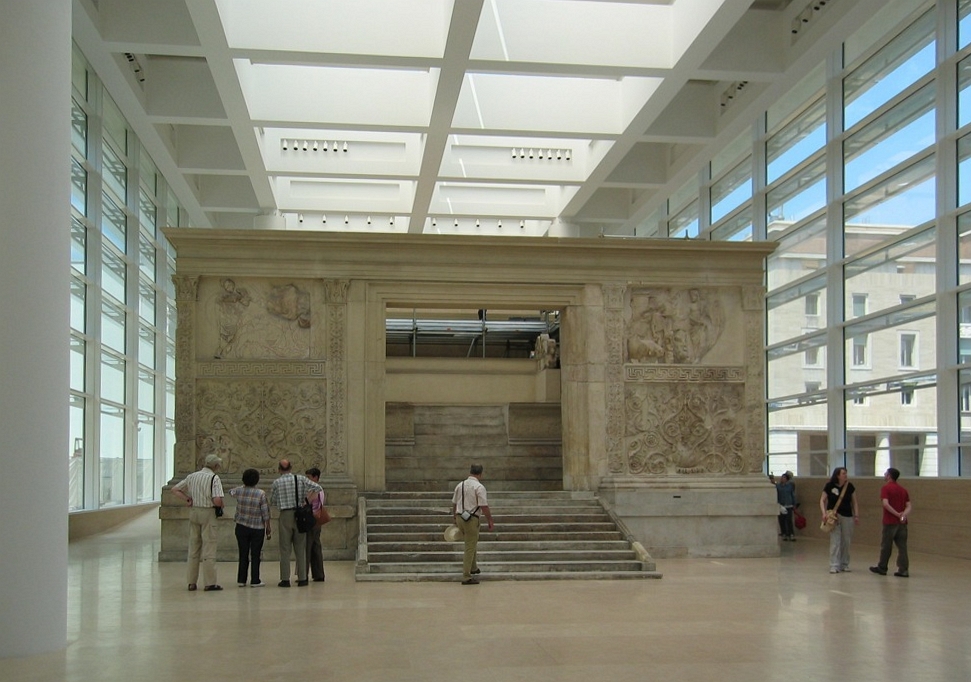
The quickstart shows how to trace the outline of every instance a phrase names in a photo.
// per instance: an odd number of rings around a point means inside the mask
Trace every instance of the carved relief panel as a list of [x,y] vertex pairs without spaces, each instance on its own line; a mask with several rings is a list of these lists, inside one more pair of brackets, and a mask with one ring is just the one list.
[[196,339],[197,357],[230,360],[261,359],[305,359],[321,357],[323,348],[320,341],[327,325],[322,315],[323,287],[319,282],[304,280],[276,280],[223,277],[205,277],[199,284],[199,327]]
[[736,287],[630,288],[624,310],[623,453],[620,461],[612,460],[610,470],[615,473],[650,476],[689,474],[740,474],[756,471],[762,455],[758,439],[761,433],[760,403],[752,398],[761,395],[760,376],[760,358],[750,352],[753,342],[760,344],[761,327],[751,313],[753,292]]
[[302,471],[313,465],[326,470],[325,456],[328,439],[327,432],[326,380],[322,377],[314,379],[199,379],[196,388],[196,445],[200,458],[210,453],[218,454],[223,459],[223,472],[238,473],[251,466],[266,473],[276,472],[278,459],[287,458],[293,462],[295,470]]

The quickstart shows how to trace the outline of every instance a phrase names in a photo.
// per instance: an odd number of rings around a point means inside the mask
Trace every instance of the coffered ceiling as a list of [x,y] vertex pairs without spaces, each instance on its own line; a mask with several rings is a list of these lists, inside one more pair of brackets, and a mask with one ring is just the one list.
[[663,198],[694,172],[705,149],[750,124],[752,108],[815,41],[802,38],[810,30],[822,35],[838,19],[846,0],[792,0],[490,0],[75,0],[74,34],[78,43],[198,227],[243,228],[286,224],[288,229],[591,236],[598,234],[632,234]]

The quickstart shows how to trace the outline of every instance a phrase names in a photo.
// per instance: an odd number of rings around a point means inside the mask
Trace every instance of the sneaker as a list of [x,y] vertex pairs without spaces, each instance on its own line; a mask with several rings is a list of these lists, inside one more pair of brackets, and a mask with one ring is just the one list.
[[479,581],[474,578],[468,578],[470,579],[463,580],[461,584],[464,585],[478,585]]
[[307,586],[309,585],[309,581],[307,580],[301,580],[297,582],[297,586]]
[[244,582],[239,582],[238,585],[238,587],[242,588],[246,586],[246,583]]
[[835,568],[830,568],[829,573],[832,574],[837,574],[840,572],[839,569]]
[[473,575],[479,575],[481,572],[482,571],[478,568],[475,569],[471,571],[472,576]]
[[852,572],[850,568],[849,567],[845,567],[840,569],[841,572]]
[[278,587],[285,588],[289,588],[291,585],[289,580],[282,580],[278,583]]
[[790,536],[789,539],[790,542],[795,542],[796,540],[797,539],[793,536]]
[[217,584],[212,584],[214,585],[209,585],[204,587],[204,591],[208,592],[209,591],[220,591],[224,589],[221,586]]
[[902,577],[906,578],[910,576],[908,571],[901,571],[897,570],[893,575],[897,577]]
[[869,569],[871,572],[880,575],[887,575],[887,570],[883,569],[878,566],[870,566]]
[[259,581],[261,582],[251,584],[251,587],[255,588],[260,587],[262,587],[266,585],[266,583],[262,581]]

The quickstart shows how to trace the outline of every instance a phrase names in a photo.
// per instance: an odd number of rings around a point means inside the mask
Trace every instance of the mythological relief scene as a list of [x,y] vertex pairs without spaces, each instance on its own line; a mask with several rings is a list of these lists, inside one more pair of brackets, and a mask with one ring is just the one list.
[[743,331],[740,296],[736,289],[693,288],[656,288],[631,290],[626,318],[626,359],[630,364],[742,364],[741,343]]
[[701,372],[685,372],[682,381],[676,383],[662,382],[627,385],[625,400],[625,449],[630,473],[637,475],[702,474],[740,474],[746,471],[745,444],[745,418],[743,384],[706,382]]
[[228,474],[241,473],[243,469],[253,467],[265,474],[276,474],[278,461],[283,458],[291,459],[295,471],[302,471],[314,465],[326,473],[325,454],[327,450],[326,407],[326,379],[290,380],[284,379],[262,380],[201,380],[197,382],[197,451],[200,459],[211,453],[217,453],[223,460],[223,471]]
[[199,358],[231,359],[306,359],[318,356],[316,340],[321,332],[318,328],[323,326],[323,316],[313,314],[315,309],[319,310],[322,297],[319,284],[306,281],[283,281],[225,277],[202,279],[199,291],[198,352]]

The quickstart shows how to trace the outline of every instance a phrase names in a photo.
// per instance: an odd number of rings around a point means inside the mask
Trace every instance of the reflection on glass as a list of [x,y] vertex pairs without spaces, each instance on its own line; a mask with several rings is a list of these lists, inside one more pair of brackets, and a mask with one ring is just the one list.
[[698,236],[699,232],[698,209],[697,202],[693,202],[669,221],[669,236],[672,238],[681,238],[686,237],[693,238]]
[[815,219],[800,226],[794,227],[788,222],[778,221],[768,226],[768,240],[779,240],[779,246],[767,260],[767,284],[770,291],[785,285],[827,265],[827,244],[826,215],[821,215]]
[[932,220],[935,215],[936,192],[934,158],[929,157],[872,188],[846,201],[844,205],[844,251],[846,256],[851,256],[869,247],[883,242],[887,237],[903,233],[908,229]]
[[155,496],[154,485],[155,429],[155,420],[149,415],[140,415],[138,420],[136,450],[136,502],[145,502],[153,500]]
[[928,12],[911,25],[844,79],[844,125],[847,130],[933,69],[935,65],[935,16],[933,12]]
[[77,278],[72,277],[70,286],[71,296],[70,318],[71,322],[71,328],[82,333],[86,331],[85,314],[85,287],[83,282]]
[[845,190],[850,191],[890,169],[933,144],[935,139],[934,87],[929,85],[849,137],[844,143],[844,155],[845,161],[844,182]]
[[715,223],[746,201],[750,200],[752,196],[751,158],[746,158],[743,162],[731,170],[724,176],[713,183],[710,191],[711,207],[711,222]]
[[826,137],[825,102],[821,99],[776,133],[769,137],[766,143],[767,183],[774,182],[800,163],[824,149]]
[[767,299],[767,338],[770,345],[776,344],[791,338],[795,338],[825,326],[826,314],[825,307],[826,277],[815,277],[791,287],[772,293]]
[[86,200],[87,182],[87,172],[79,162],[72,159],[71,166],[71,207],[81,215],[87,215],[87,204]]
[[70,511],[81,509],[84,504],[84,451],[85,435],[84,426],[85,398],[72,394],[69,405],[69,467],[68,506]]
[[102,319],[101,338],[103,345],[122,353],[126,353],[126,319],[124,309],[104,299],[102,306]]
[[825,162],[821,159],[804,168],[767,192],[766,199],[766,224],[771,225],[778,223],[795,224],[826,206]]
[[109,400],[124,405],[126,396],[125,383],[125,374],[126,364],[124,359],[108,352],[103,352],[101,362],[101,395],[104,400]]
[[871,292],[867,297],[868,311],[858,314],[854,313],[854,317],[899,305],[907,297],[911,300],[933,294],[936,289],[937,266],[936,259],[936,228],[929,228],[917,232],[845,265],[844,272],[847,311],[853,309],[855,292]]
[[113,506],[124,503],[124,462],[125,442],[124,431],[125,413],[124,409],[108,405],[102,405],[100,424],[100,464],[99,497],[101,506]]

